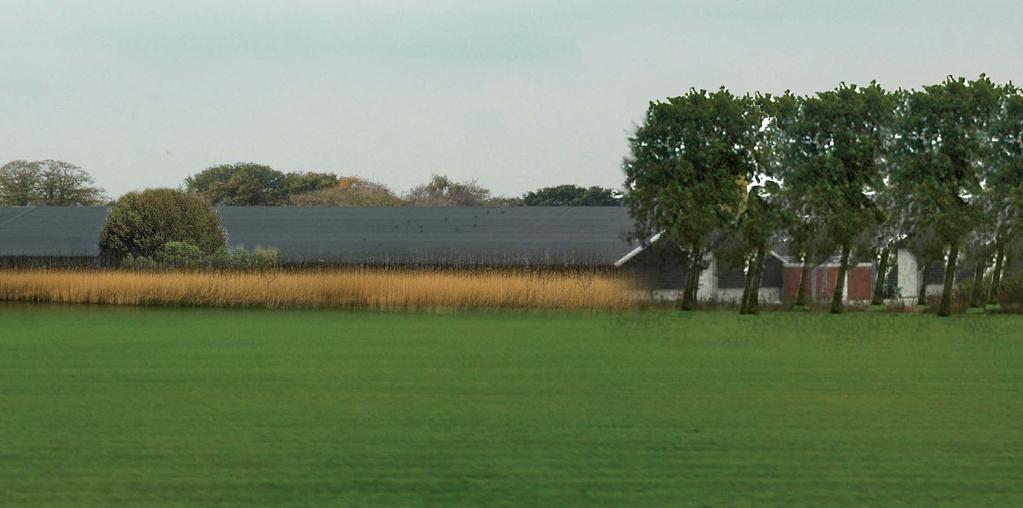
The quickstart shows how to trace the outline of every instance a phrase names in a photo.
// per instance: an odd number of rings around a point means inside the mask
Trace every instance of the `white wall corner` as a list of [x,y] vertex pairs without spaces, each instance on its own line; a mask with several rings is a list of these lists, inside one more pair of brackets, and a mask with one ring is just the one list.
[[900,248],[897,252],[898,277],[897,286],[903,300],[910,300],[914,303],[918,297],[920,272],[918,264],[914,255],[905,248]]
[[717,293],[716,260],[712,253],[706,253],[703,258],[707,268],[701,272],[698,281],[699,286],[697,293],[697,301],[706,301],[716,299]]

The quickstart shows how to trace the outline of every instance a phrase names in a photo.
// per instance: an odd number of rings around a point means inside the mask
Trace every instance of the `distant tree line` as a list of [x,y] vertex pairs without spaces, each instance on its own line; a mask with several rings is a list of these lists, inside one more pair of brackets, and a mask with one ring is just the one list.
[[[952,78],[920,89],[889,91],[874,82],[867,86],[846,85],[808,96],[752,94],[737,97],[724,88],[717,91],[691,90],[685,95],[650,103],[644,122],[630,139],[631,155],[624,161],[626,202],[637,223],[636,234],[643,241],[657,234],[690,253],[691,264],[680,304],[689,309],[695,300],[698,275],[704,254],[713,249],[723,261],[745,266],[747,283],[740,311],[757,312],[760,274],[770,245],[783,239],[803,265],[803,281],[811,267],[837,255],[839,274],[830,305],[833,312],[842,312],[844,275],[855,259],[875,259],[879,268],[874,303],[881,303],[881,288],[897,248],[904,247],[914,253],[923,268],[940,261],[945,267],[939,314],[949,315],[956,276],[961,267],[973,272],[971,306],[995,303],[1008,262],[1023,263],[1023,92],[1012,84],[996,84],[983,75],[977,79]],[[801,280],[797,304],[806,302]]]
[[414,187],[402,195],[397,194],[384,184],[357,176],[342,176],[325,172],[285,173],[264,165],[252,163],[238,163],[214,166],[186,179],[184,189],[203,195],[213,204],[244,206],[277,206],[281,205],[335,207],[350,206],[616,206],[621,204],[621,193],[598,187],[586,188],[574,185],[565,185],[540,189],[526,194],[520,198],[494,196],[491,191],[474,181],[459,182],[442,175],[435,175],[426,183]]
[[[183,190],[198,194],[214,205],[339,207],[350,206],[424,206],[437,207],[478,206],[618,206],[622,204],[622,193],[608,188],[565,185],[543,188],[515,197],[497,196],[475,181],[460,182],[442,175],[433,175],[430,180],[399,195],[382,183],[358,176],[340,176],[331,172],[283,172],[266,165],[251,163],[236,163],[213,166],[185,179]],[[89,173],[76,165],[56,160],[33,161],[15,160],[0,167],[0,206],[85,206],[107,204],[111,201]]]
[[559,186],[543,188],[526,194],[521,198],[521,204],[525,206],[619,206],[622,202],[622,193],[614,190],[595,186],[586,188],[575,185],[559,185]]

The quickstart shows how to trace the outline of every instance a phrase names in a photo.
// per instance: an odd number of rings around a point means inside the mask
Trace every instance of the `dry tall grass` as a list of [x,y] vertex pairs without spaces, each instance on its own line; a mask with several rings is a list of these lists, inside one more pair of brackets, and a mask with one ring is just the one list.
[[471,272],[361,269],[319,271],[243,272],[143,272],[108,270],[0,270],[0,301],[87,303],[125,305],[159,305],[288,308],[360,308],[393,310],[408,309],[487,308],[587,309],[602,310],[631,308],[637,305],[626,280],[612,275],[587,273]]

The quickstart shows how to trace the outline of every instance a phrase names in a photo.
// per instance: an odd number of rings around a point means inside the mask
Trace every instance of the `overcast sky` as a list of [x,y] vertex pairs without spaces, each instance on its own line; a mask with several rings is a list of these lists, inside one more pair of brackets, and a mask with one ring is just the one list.
[[889,87],[917,87],[952,74],[973,77],[984,71],[998,81],[1023,81],[1023,0],[707,0],[695,1],[278,0],[72,1],[0,0],[0,163],[15,159],[62,159],[83,166],[115,197],[128,190],[179,185],[185,177],[216,163],[247,161],[266,163],[284,171],[315,170],[359,175],[380,181],[401,192],[437,173],[478,181],[499,194],[514,195],[542,186],[566,183],[620,187],[627,138],[649,101],[682,93],[690,87],[805,93],[832,87],[839,82],[864,83],[874,79]]

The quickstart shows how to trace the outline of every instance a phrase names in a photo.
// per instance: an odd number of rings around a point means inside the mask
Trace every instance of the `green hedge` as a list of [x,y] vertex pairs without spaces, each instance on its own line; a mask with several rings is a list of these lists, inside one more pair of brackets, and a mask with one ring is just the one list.
[[209,254],[204,254],[200,248],[187,242],[168,242],[153,256],[136,256],[129,254],[122,258],[120,266],[125,269],[144,270],[167,269],[218,269],[263,270],[276,268],[279,264],[279,251],[271,248],[257,248],[250,251],[240,247],[232,248],[221,248]]

